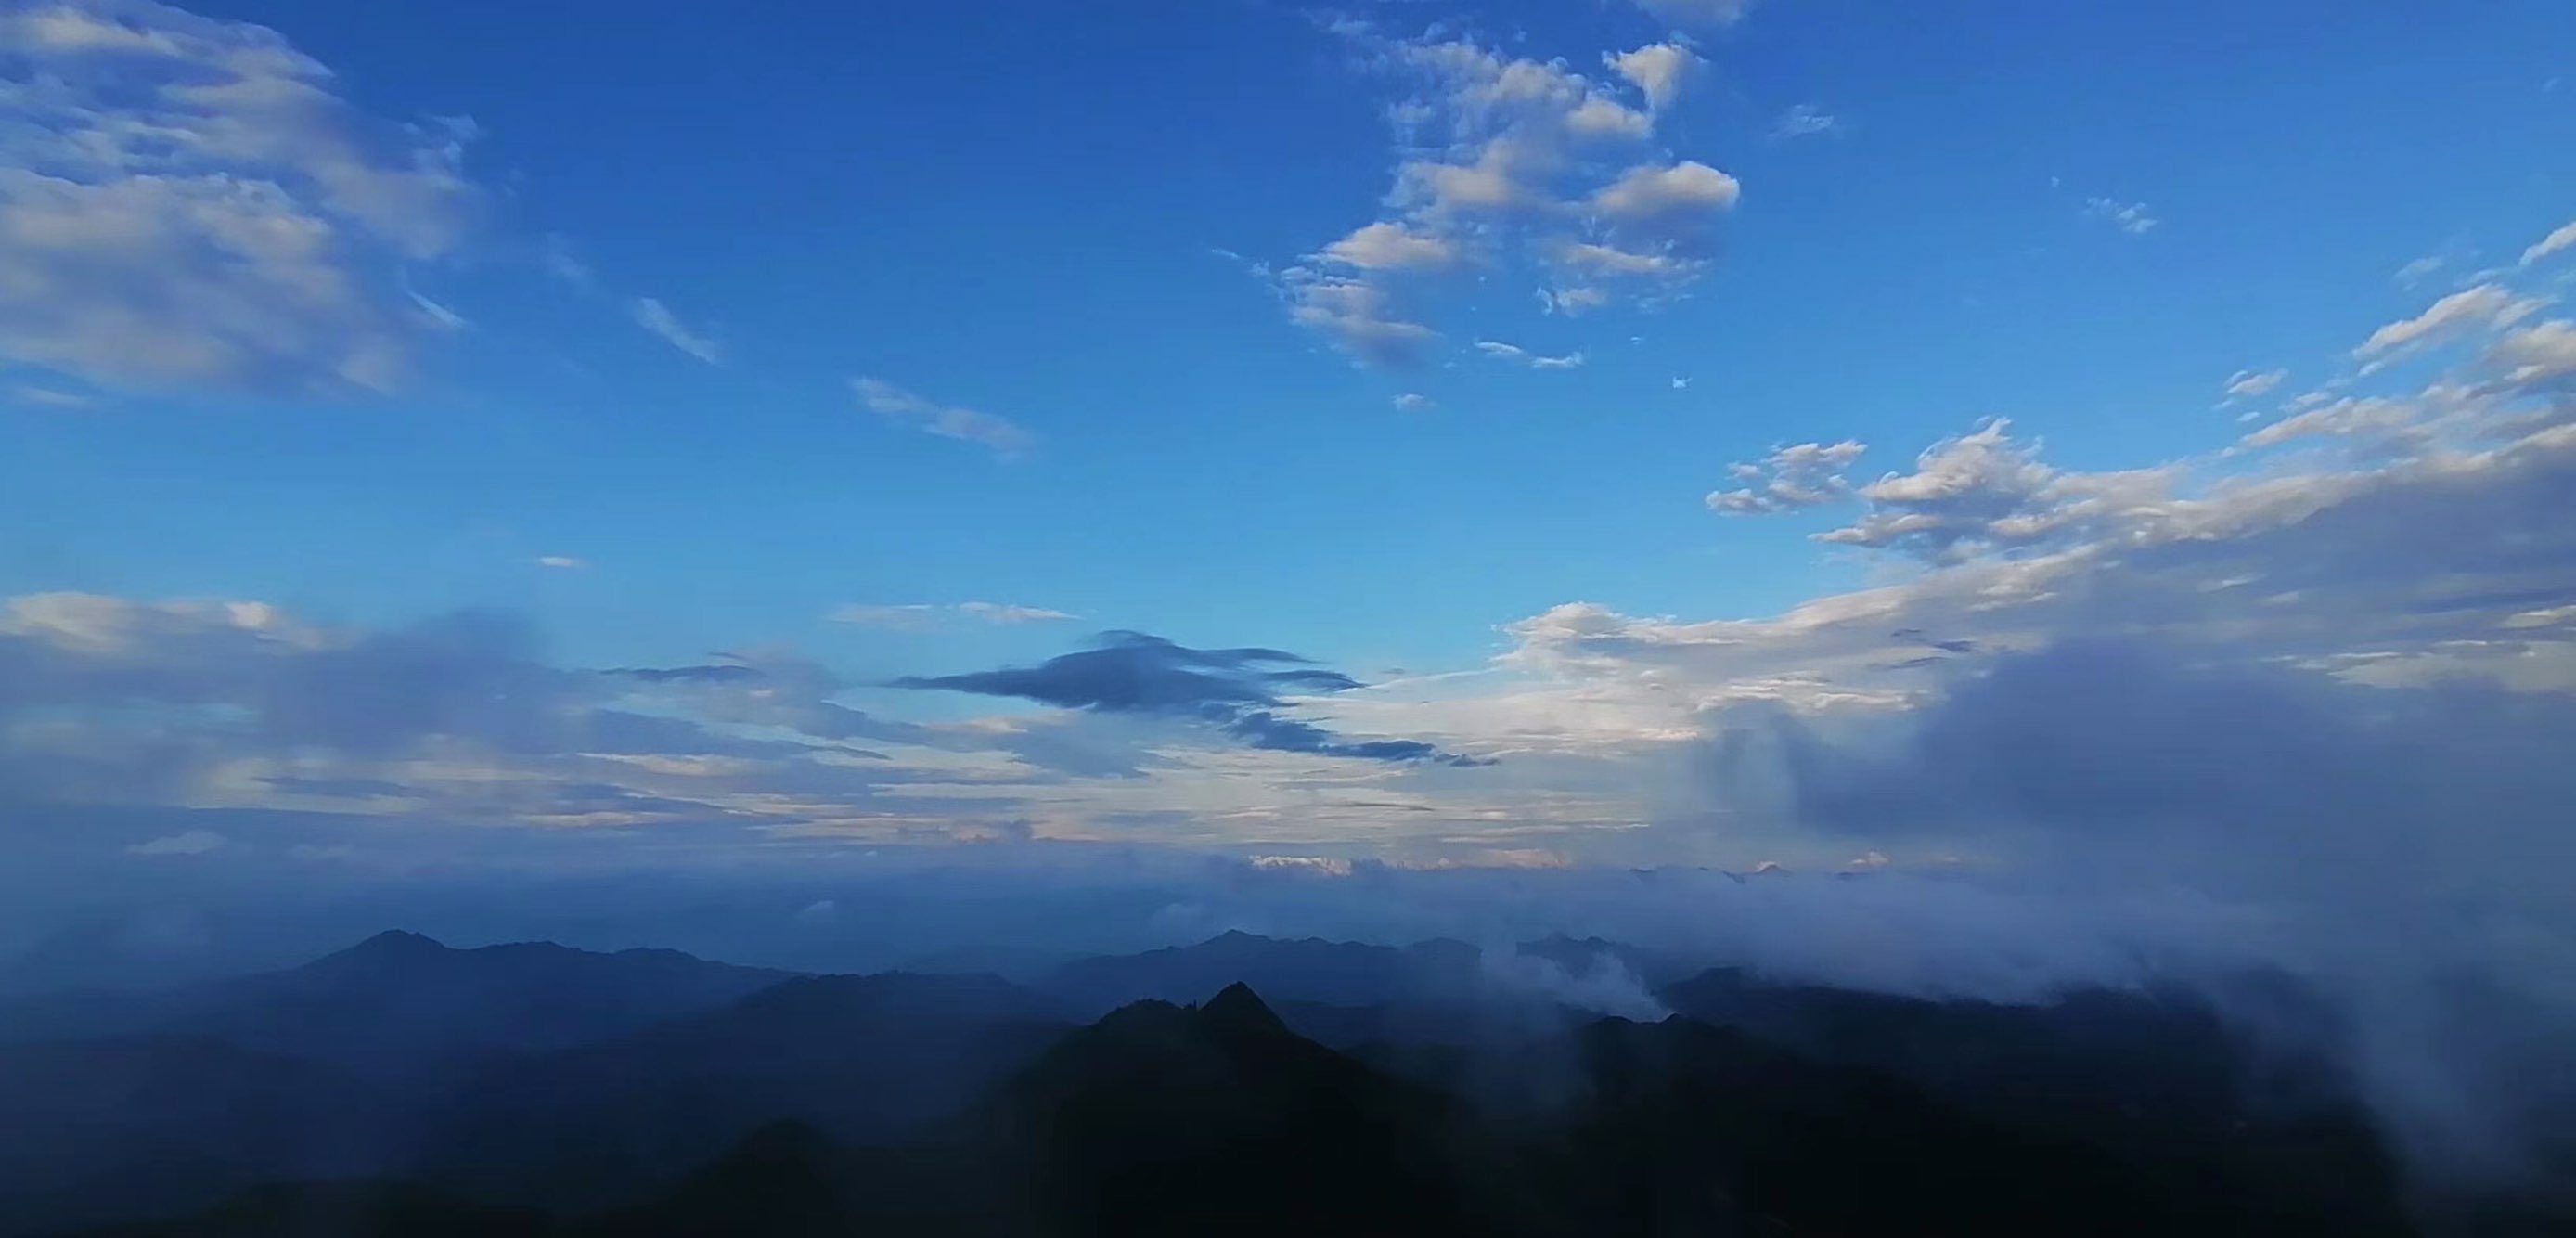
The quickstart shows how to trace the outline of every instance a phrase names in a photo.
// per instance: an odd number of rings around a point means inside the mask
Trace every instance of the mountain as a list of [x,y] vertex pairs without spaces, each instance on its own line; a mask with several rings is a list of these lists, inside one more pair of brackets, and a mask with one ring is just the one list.
[[145,1034],[218,1039],[252,1050],[321,1061],[374,1074],[419,1076],[451,1070],[500,1053],[561,1048],[628,1031],[658,1020],[718,1006],[794,974],[716,963],[671,950],[585,951],[544,942],[455,949],[418,934],[391,930],[302,966],[154,994],[58,994],[20,1000],[1,1010],[50,1036]]
[[444,1180],[472,1182],[487,1192],[566,1205],[601,1203],[713,1156],[749,1131],[776,1121],[794,1121],[842,1141],[887,1142],[908,1138],[962,1108],[1071,1028],[1054,1001],[993,977],[889,974],[788,979],[717,1009],[686,1015],[586,1046],[516,1058],[459,1084],[425,1139],[423,1168]]
[[1670,1007],[1701,1022],[1735,1029],[1818,1061],[1875,1071],[1920,1087],[1965,1113],[2042,1137],[2102,1148],[2131,1170],[2220,1207],[2274,1208],[2299,1219],[2338,1215],[2352,1233],[2372,1232],[2395,1208],[2397,1170],[2343,1076],[2314,1051],[2294,1053],[2244,1037],[2205,1000],[2180,990],[2084,988],[2028,1004],[1914,997],[1773,981],[1736,969],[1714,969],[1661,991]]
[[1197,1008],[1154,1001],[1135,1003],[1066,1038],[1005,1085],[977,1116],[977,1141],[1005,1180],[1019,1185],[1023,1210],[1051,1222],[1046,1232],[1067,1235],[1135,1235],[1376,1233],[1427,1235],[1488,1232],[1458,1179],[1474,1162],[1479,1141],[1466,1110],[1435,1091],[1397,1079],[1292,1033],[1249,987],[1237,982]]
[[[796,1119],[766,1122],[606,1207],[562,1209],[550,1223],[417,1186],[274,1188],[174,1222],[116,1228],[113,1238],[167,1238],[208,1233],[543,1234],[565,1238],[822,1238],[827,1235],[953,1235],[959,1238],[1313,1234],[1581,1238],[1931,1238],[2008,1233],[2132,1235],[2411,1235],[2384,1162],[2346,1162],[2326,1196],[2301,1175],[2178,1177],[2138,1152],[2139,1132],[2051,1128],[1872,1066],[1826,1061],[1742,1029],[1687,1018],[1593,1020],[1528,1050],[1561,1056],[1583,1083],[1539,1105],[1493,1110],[1425,1077],[1408,1079],[1306,1039],[1249,987],[1236,982],[1199,1005],[1134,1002],[1061,1037],[989,1088],[959,1116],[898,1144],[869,1146]],[[1029,995],[995,980],[951,990],[917,977],[885,977],[879,985],[793,981],[694,1024],[720,1027],[739,1016],[760,1027],[905,1017],[945,1009],[1018,1012]],[[2480,1233],[2553,1234],[2551,1218],[2496,1210]],[[2230,1171],[2261,1166],[2228,1143],[2213,1152],[2169,1149]],[[709,1036],[692,1051],[756,1050],[757,1040]],[[289,1229],[284,1220],[318,1217],[340,1227]]]
[[257,1052],[206,1038],[134,1037],[76,1041],[26,1041],[0,1048],[0,1233],[200,1205],[264,1179],[372,1172],[397,1105],[368,1081],[322,1064]]
[[1474,974],[1478,951],[1460,942],[1433,942],[1405,948],[1317,939],[1285,940],[1232,931],[1196,944],[1134,954],[1080,959],[1057,968],[1037,985],[1094,1015],[1135,1001],[1191,1002],[1239,981],[1279,999],[1342,1005],[1371,1005],[1433,988],[1452,989]]
[[175,1221],[118,1224],[82,1231],[84,1238],[308,1238],[546,1238],[558,1232],[554,1219],[537,1210],[479,1203],[418,1184],[399,1182],[327,1182],[264,1185],[214,1207]]
[[498,1052],[560,1049],[628,1031],[662,1019],[718,1006],[789,977],[789,973],[710,962],[677,951],[637,949],[601,954],[542,942],[455,949],[414,933],[388,932],[304,966],[217,985],[166,1019],[162,1026],[262,1049],[375,1070],[408,1071],[447,1066]]

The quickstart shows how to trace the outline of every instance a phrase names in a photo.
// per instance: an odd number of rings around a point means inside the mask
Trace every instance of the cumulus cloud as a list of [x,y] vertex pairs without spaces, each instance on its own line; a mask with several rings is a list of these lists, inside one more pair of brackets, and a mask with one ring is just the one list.
[[683,353],[709,365],[723,365],[725,358],[723,347],[711,336],[687,326],[662,302],[650,296],[631,300],[628,306],[629,316],[639,327]]
[[1363,226],[1325,248],[1322,256],[1328,261],[1367,270],[1405,270],[1438,269],[1456,264],[1462,258],[1458,245],[1449,239],[1418,232],[1401,223],[1382,221]]
[[1622,53],[1604,53],[1604,63],[1640,89],[1650,108],[1659,111],[1669,107],[1702,65],[1700,58],[1688,48],[1673,42],[1660,42]]
[[1035,445],[1035,436],[1007,418],[962,407],[945,406],[888,382],[868,376],[852,380],[852,387],[863,407],[889,421],[909,425],[931,435],[980,444],[1006,460],[1024,454]]
[[1740,463],[1730,466],[1730,476],[1749,485],[1710,493],[1704,502],[1711,511],[1724,515],[1766,514],[1819,506],[1847,498],[1852,488],[1842,473],[1866,451],[1866,446],[1855,439],[1828,444],[1810,442],[1777,449],[1758,464]]
[[[1733,201],[1733,179],[1694,161],[1637,163],[1636,150],[1691,77],[1699,59],[1681,43],[1664,42],[1602,57],[1609,80],[1590,79],[1563,61],[1507,56],[1464,37],[1390,37],[1368,22],[1344,18],[1329,27],[1379,72],[1411,82],[1415,92],[1391,111],[1397,133],[1397,167],[1385,214],[1270,276],[1295,322],[1318,332],[1365,365],[1399,365],[1418,361],[1439,336],[1416,303],[1422,292],[1406,279],[1471,263],[1489,271],[1533,266],[1543,275],[1542,299],[1552,312],[1579,314],[1630,296],[1646,304],[1701,275],[1705,216]],[[1625,179],[1602,177],[1604,167],[1625,167]]]
[[1397,410],[1403,412],[1418,412],[1427,411],[1437,406],[1437,402],[1431,397],[1420,393],[1402,393],[1393,398],[1392,404]]
[[587,570],[590,566],[588,561],[578,557],[562,555],[547,555],[538,557],[534,561],[537,566],[551,570],[570,571]]
[[2123,232],[2133,236],[2142,236],[2156,229],[2161,222],[2145,203],[2124,203],[2109,197],[2096,196],[2086,199],[2085,214],[2089,217],[2104,220]]
[[1734,178],[1694,160],[1671,165],[1646,165],[1633,168],[1595,194],[1590,203],[1596,212],[1620,221],[1665,221],[1706,215],[1732,208],[1740,194],[1740,185]]
[[146,0],[67,0],[0,11],[0,160],[0,357],[120,389],[209,389],[274,397],[390,391],[406,377],[416,339],[439,322],[402,290],[401,268],[451,256],[474,222],[483,197],[462,172],[462,151],[475,129],[463,119],[403,125],[365,116],[336,93],[331,72],[266,27],[204,18]]
[[2079,538],[2138,509],[2150,509],[2166,496],[2166,475],[2157,469],[2115,474],[2064,474],[2039,461],[2037,446],[2012,439],[2008,421],[1998,418],[1972,433],[1939,442],[1919,455],[1914,473],[1886,475],[1856,491],[1868,508],[1856,524],[1816,535],[1825,542],[1903,550],[1938,562],[1994,550],[2031,548]]
[[1055,657],[1037,666],[895,679],[892,686],[1020,698],[1063,708],[1193,718],[1208,722],[1256,747],[1278,751],[1389,761],[1473,762],[1413,740],[1350,741],[1282,713],[1289,695],[1334,693],[1361,687],[1358,681],[1281,650],[1260,648],[1196,649],[1142,632],[1105,633],[1097,647]]

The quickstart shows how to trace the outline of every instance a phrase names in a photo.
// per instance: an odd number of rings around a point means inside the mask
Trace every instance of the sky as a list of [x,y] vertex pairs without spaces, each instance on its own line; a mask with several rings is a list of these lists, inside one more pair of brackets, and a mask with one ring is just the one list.
[[2576,161],[2576,15],[2559,2],[2097,5],[1776,0],[875,6],[662,6],[0,0],[0,804],[28,877],[449,862],[543,863],[556,854],[746,858],[1164,847],[1307,872],[1675,866],[2152,872],[2268,897],[2311,861],[2372,872],[2395,853],[2484,905],[2504,896],[2565,839],[2549,808],[2576,682]]
[[[809,967],[1003,939],[1138,945],[1231,928],[1420,936],[1465,922],[1716,942],[1839,978],[1992,991],[2163,950],[2259,959],[2326,984],[2361,1028],[2360,1074],[2420,1151],[2509,1165],[2517,1065],[2576,1023],[2576,844],[2576,159],[2576,12],[2563,3],[1605,0],[644,6],[240,0],[0,0],[0,944],[100,959],[97,923],[164,951],[337,906],[335,928],[685,946]],[[2468,974],[2527,1019],[2445,1004]]]

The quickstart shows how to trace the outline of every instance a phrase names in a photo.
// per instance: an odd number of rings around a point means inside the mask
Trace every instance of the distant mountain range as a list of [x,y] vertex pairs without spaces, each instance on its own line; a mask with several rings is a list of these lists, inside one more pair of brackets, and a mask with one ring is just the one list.
[[[391,932],[296,969],[142,996],[57,996],[0,1006],[0,1234],[237,1235],[1409,1234],[1429,1235],[2412,1234],[2390,1157],[2331,1069],[2257,1049],[2187,993],[2091,990],[2030,1007],[1901,998],[1701,969],[1613,943],[1555,938],[1493,952],[1450,941],[1398,947],[1228,934],[1191,946],[1033,968],[1020,984],[989,975],[804,976],[714,963],[667,951],[586,952],[543,943],[461,950]],[[2480,1201],[2480,1234],[2569,1233],[2576,1197]],[[1609,993],[1632,1018],[1597,1013]]]

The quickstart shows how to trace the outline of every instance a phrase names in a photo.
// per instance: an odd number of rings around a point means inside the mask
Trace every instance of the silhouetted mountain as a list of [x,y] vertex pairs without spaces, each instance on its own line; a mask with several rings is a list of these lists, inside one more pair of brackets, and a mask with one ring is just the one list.
[[2078,989],[2032,1005],[1931,999],[1769,981],[1738,969],[1716,969],[1665,989],[1662,996],[1676,1010],[1708,1023],[1736,1028],[1821,1061],[1876,1070],[1923,1087],[1963,1111],[2020,1130],[2103,1148],[2137,1171],[2213,1202],[2232,1199],[2312,1217],[2333,1212],[2332,1200],[2352,1201],[2354,1226],[2382,1223],[2393,1206],[2395,1169],[2343,1079],[2312,1052],[2285,1054],[2240,1036],[2207,1002],[2179,991]]
[[419,934],[391,931],[300,968],[227,982],[167,1024],[244,1045],[375,1069],[400,1070],[442,1065],[499,1051],[545,1050],[582,1044],[686,1013],[716,1007],[789,977],[789,973],[710,962],[676,951],[636,949],[604,954],[539,942],[454,950]]
[[499,1053],[567,1047],[634,1029],[664,1018],[722,1005],[793,974],[705,961],[676,951],[637,949],[605,954],[538,942],[455,950],[414,932],[390,931],[299,967],[146,996],[120,994],[92,1003],[72,994],[24,1000],[17,1005],[39,1013],[49,1035],[159,1034],[220,1039],[250,1049],[320,1060],[374,1073],[417,1074],[452,1068]]
[[137,1037],[16,1043],[0,1049],[0,1233],[200,1205],[261,1180],[378,1171],[391,1100],[367,1081],[321,1063],[260,1053],[208,1038]]
[[578,1205],[611,1199],[704,1160],[764,1123],[791,1119],[843,1140],[878,1142],[900,1139],[958,1111],[1072,1027],[1047,998],[993,977],[890,974],[789,979],[730,1004],[576,1049],[522,1057],[460,1086],[426,1141],[428,1162],[439,1174],[519,1197]]
[[[509,1235],[615,1238],[925,1235],[998,1238],[1227,1233],[1589,1238],[1748,1235],[2408,1235],[2389,1156],[2325,1073],[2275,1062],[2194,998],[2153,990],[2076,992],[2030,1007],[1894,997],[1710,971],[1665,988],[1663,999],[1691,1013],[1652,1021],[1589,1018],[1558,1004],[1492,1000],[1451,981],[1519,965],[1452,942],[1401,950],[1229,936],[1199,946],[1102,961],[1080,983],[1159,983],[1223,965],[1270,969],[1313,987],[1395,996],[1362,1008],[1267,1000],[1239,976],[1211,986],[1202,1005],[1138,1000],[1068,1032],[1060,998],[987,976],[796,977],[648,1023],[623,1026],[647,1001],[515,998],[538,976],[670,977],[693,1002],[740,971],[649,952],[604,956],[548,947],[454,952],[425,939],[390,935],[250,988],[273,1009],[355,1010],[341,1026],[363,1029],[405,1007],[367,996],[460,973],[540,1014],[533,1030],[481,1038],[476,1021],[444,1023],[433,1044],[476,1044],[493,1055],[475,1070],[438,1076],[434,1105],[416,1082],[202,1037],[23,1043],[0,1052],[0,1231],[212,1206],[174,1221],[118,1227],[117,1238],[210,1234]],[[2549,1199],[2475,1195],[2443,1201],[2463,1234],[2571,1233]],[[1562,970],[1615,954],[1610,943],[1553,939],[1517,957]],[[252,1183],[365,1174],[425,1183],[261,1188]],[[547,1041],[589,1026],[618,1029],[570,1046]],[[1297,1029],[1354,1044],[1342,1053]]]
[[1282,940],[1233,931],[1197,944],[1126,955],[1089,958],[1066,964],[1044,978],[1037,986],[1095,1014],[1135,1001],[1189,1002],[1241,981],[1279,1000],[1355,1005],[1380,1003],[1435,988],[1454,988],[1473,973],[1478,952],[1461,942],[1432,942],[1405,948],[1316,939]]
[[476,1203],[436,1189],[406,1182],[328,1182],[265,1185],[178,1221],[120,1224],[84,1231],[84,1238],[304,1238],[543,1238],[558,1231],[553,1218],[538,1210]]
[[1247,985],[1236,983],[1195,1009],[1151,1000],[1129,1006],[1066,1038],[1006,1085],[979,1115],[978,1143],[1051,1234],[1075,1235],[1386,1233],[1422,1235],[1483,1232],[1458,1181],[1471,1167],[1476,1141],[1465,1111],[1439,1093],[1399,1080],[1293,1034]]

